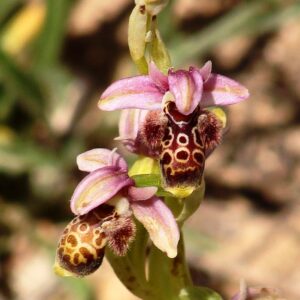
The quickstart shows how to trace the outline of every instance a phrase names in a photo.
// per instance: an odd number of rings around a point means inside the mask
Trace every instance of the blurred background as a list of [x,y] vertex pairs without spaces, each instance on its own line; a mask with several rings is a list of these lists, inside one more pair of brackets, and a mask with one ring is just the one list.
[[[37,300],[63,299],[92,300],[136,299],[121,286],[106,261],[96,273],[85,279],[64,279],[56,277],[52,270],[56,245],[63,228],[72,217],[69,207],[69,200],[73,190],[84,174],[78,171],[75,162],[76,155],[94,147],[120,147],[120,152],[128,157],[128,153],[112,138],[117,136],[118,112],[106,113],[98,110],[97,101],[104,88],[115,79],[137,74],[128,54],[126,35],[128,19],[134,0],[50,0],[46,1],[0,0],[0,299]],[[173,0],[159,17],[160,30],[170,50],[174,66],[183,68],[191,64],[201,66],[208,58],[213,61],[214,71],[236,79],[249,88],[251,95],[249,101],[227,108],[229,129],[222,144],[208,160],[206,170],[207,191],[205,201],[186,226],[187,254],[195,282],[215,289],[227,299],[239,289],[239,280],[243,278],[252,286],[265,286],[279,289],[284,299],[300,300],[300,209],[299,204],[300,182],[300,3],[296,0]]]

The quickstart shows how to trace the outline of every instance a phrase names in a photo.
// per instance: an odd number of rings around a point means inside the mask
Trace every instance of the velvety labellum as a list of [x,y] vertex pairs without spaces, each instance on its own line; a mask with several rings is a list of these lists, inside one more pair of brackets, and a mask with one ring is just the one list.
[[198,128],[198,118],[200,114],[200,110],[198,107],[191,115],[182,115],[177,109],[174,102],[171,101],[165,104],[164,112],[168,119],[164,134],[161,143],[160,164],[166,187],[187,187],[191,186],[196,187],[200,184],[205,163],[205,156],[203,139],[200,135]]
[[213,113],[198,106],[191,114],[185,115],[179,112],[175,102],[171,100],[165,102],[163,112],[155,111],[149,112],[144,121],[139,132],[143,143],[143,147],[147,149],[148,155],[159,159],[160,167],[163,179],[163,187],[169,192],[180,198],[184,198],[190,195],[194,190],[200,186],[204,169],[206,157],[212,152],[221,141],[222,129],[222,124]]

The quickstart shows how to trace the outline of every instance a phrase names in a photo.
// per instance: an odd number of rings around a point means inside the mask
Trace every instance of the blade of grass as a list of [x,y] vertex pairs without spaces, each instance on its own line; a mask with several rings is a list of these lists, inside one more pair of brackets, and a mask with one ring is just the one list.
[[12,131],[4,141],[0,140],[0,170],[2,170],[11,173],[20,173],[26,171],[30,171],[38,166],[45,165],[54,165],[58,166],[62,165],[60,157],[54,152],[49,149],[44,148],[27,137],[25,138],[18,136]]
[[8,56],[0,47],[0,80],[5,83],[5,85],[9,92],[18,96],[22,99],[31,111],[41,116],[42,112],[43,105],[45,101],[41,88],[38,82],[31,73],[25,71],[16,64],[10,56]]
[[0,25],[2,25],[2,24],[9,15],[22,1],[20,0],[1,0],[0,3]]
[[251,26],[248,27],[250,28],[245,28],[244,32],[247,34],[258,35],[263,34],[266,32],[273,30],[277,27],[278,27],[283,23],[293,19],[300,16],[300,3],[298,2],[294,4],[281,9],[280,8],[275,12],[271,12],[261,17]]
[[41,34],[37,41],[36,50],[36,62],[38,67],[53,65],[58,61],[63,41],[63,38],[66,30],[67,18],[69,11],[74,0],[47,0],[47,11],[46,20]]
[[224,40],[238,31],[240,27],[249,21],[248,20],[258,15],[265,6],[265,2],[259,1],[254,2],[245,4],[242,4],[232,11],[211,25],[187,38],[182,43],[177,46],[171,47],[174,60],[175,64],[179,64],[183,63],[189,59],[202,54],[206,52],[219,42]]
[[15,95],[8,90],[3,86],[0,85],[0,121],[4,121],[9,116],[12,109],[16,100],[16,99]]
[[242,4],[211,25],[197,33],[196,33],[185,39],[179,45],[171,44],[171,54],[176,65],[182,64],[195,57],[201,56],[206,53],[216,45],[231,36],[243,34],[253,34],[258,35],[264,33],[273,29],[290,18],[299,15],[299,2],[286,6],[283,5],[284,3],[277,0],[257,0]]
[[54,166],[59,169],[67,171],[74,168],[76,155],[83,150],[83,143],[81,139],[74,138],[66,139],[65,140],[62,148],[55,150],[43,147],[31,139],[27,136],[23,137],[18,136],[12,131],[8,127],[0,126],[0,171],[17,174],[27,171],[31,171],[36,168],[45,165]]

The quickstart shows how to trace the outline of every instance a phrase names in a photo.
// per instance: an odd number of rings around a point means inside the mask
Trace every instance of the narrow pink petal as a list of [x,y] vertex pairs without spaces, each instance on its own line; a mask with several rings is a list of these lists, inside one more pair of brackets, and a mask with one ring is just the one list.
[[160,90],[150,78],[149,76],[137,76],[135,77],[127,78],[117,81],[109,86],[103,93],[99,101],[98,106],[100,109],[109,111],[128,108],[137,108],[151,110],[158,109],[162,106],[160,105],[163,94]]
[[137,219],[142,223],[148,232],[152,241],[156,247],[162,251],[167,253],[168,257],[173,258],[177,256],[177,247],[180,236],[178,226],[170,209],[166,206],[162,200],[156,197],[152,197],[151,199],[143,201],[137,201],[131,202],[131,206],[134,214]]
[[202,77],[204,82],[207,81],[211,74],[212,68],[212,63],[211,61],[207,61],[201,69],[199,69],[199,71]]
[[151,61],[149,67],[149,75],[152,81],[164,92],[165,92],[168,90],[169,86],[168,81],[168,77],[161,72],[157,67],[153,61]]
[[124,187],[133,184],[133,180],[129,178],[127,172],[122,171],[115,167],[104,167],[93,172],[88,175],[79,183],[74,192],[70,203],[72,212],[77,215],[82,215],[87,213],[96,207],[102,204],[110,199],[120,191]]
[[146,116],[148,112],[147,110],[135,109],[124,109],[126,110],[122,110],[119,123],[119,138],[117,139],[132,139],[134,140],[137,136],[140,126],[145,119]]
[[77,164],[79,169],[83,171],[90,172],[97,170],[97,169],[109,166],[113,166],[118,168],[124,171],[127,171],[127,164],[125,160],[117,153],[114,151],[109,150],[104,148],[97,148],[85,152],[77,156]]
[[190,71],[180,70],[176,71],[170,70],[168,78],[170,91],[174,95],[175,99],[176,106],[179,112],[185,115],[190,115],[198,105],[200,101],[202,96],[203,84],[203,80],[201,74],[195,68],[191,68]]
[[216,106],[223,106],[237,103],[243,101],[249,97],[249,93],[247,89],[242,85],[235,81],[227,77],[217,74],[212,74],[207,82],[204,83],[204,87],[203,96],[201,102],[201,107]]
[[149,199],[154,196],[157,191],[157,187],[137,187],[131,186],[130,188],[129,186],[128,194],[130,198],[134,201],[138,201],[145,200]]
[[140,127],[149,111],[145,110],[135,109],[124,109],[126,110],[122,110],[119,123],[119,137],[116,138],[116,140],[121,140],[124,146],[131,152],[135,152],[139,149],[136,149],[136,140]]

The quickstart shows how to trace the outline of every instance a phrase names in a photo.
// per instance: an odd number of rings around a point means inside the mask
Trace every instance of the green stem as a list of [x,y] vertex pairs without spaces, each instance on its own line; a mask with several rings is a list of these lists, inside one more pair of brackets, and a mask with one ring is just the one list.
[[[174,258],[170,258],[153,245],[151,247],[149,258],[149,283],[151,287],[155,290],[158,296],[157,300],[166,300],[177,299],[181,289],[192,286],[192,282],[185,256],[184,242],[182,232],[178,247],[178,255]],[[155,300],[152,298],[147,298],[147,300]]]
[[137,224],[137,234],[135,240],[132,244],[126,256],[122,257],[114,255],[110,250],[106,251],[106,256],[115,272],[118,277],[125,286],[129,290],[135,295],[143,299],[155,299],[153,291],[150,288],[146,279],[145,270],[146,254],[146,250],[148,239],[148,235],[142,225]]

